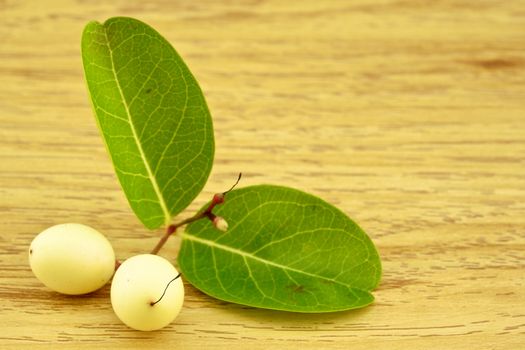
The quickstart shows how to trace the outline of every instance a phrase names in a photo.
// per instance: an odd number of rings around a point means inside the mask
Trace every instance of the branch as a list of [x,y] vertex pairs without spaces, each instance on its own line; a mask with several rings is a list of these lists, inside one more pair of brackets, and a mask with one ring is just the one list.
[[207,218],[212,221],[215,227],[225,232],[227,228],[227,222],[222,218],[217,216],[212,212],[215,207],[220,204],[224,203],[226,195],[236,187],[242,177],[242,173],[239,173],[238,179],[234,185],[228,190],[224,192],[215,194],[212,199],[209,206],[203,211],[198,213],[191,217],[183,220],[177,223],[169,225],[166,229],[165,234],[161,238],[155,247],[151,252],[151,254],[157,254],[164,245],[171,235],[175,233],[179,227],[183,226],[201,219],[203,218]]

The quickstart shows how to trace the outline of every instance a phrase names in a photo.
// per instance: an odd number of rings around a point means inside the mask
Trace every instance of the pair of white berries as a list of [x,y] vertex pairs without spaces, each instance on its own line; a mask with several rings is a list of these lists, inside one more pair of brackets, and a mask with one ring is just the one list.
[[53,226],[45,230],[35,237],[30,246],[29,257],[31,268],[36,277],[48,287],[63,294],[76,295],[89,293],[97,290],[103,286],[113,277],[111,288],[111,304],[118,318],[129,327],[143,331],[157,330],[164,327],[173,321],[181,310],[184,297],[184,288],[180,276],[174,266],[164,258],[151,254],[138,255],[124,261],[115,272],[115,256],[112,246],[106,237],[93,228],[80,224],[70,223]]

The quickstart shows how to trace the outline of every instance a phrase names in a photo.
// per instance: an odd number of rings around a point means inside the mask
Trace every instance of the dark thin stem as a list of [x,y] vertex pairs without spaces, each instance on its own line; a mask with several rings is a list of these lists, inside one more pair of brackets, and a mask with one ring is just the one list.
[[180,272],[176,277],[169,281],[164,290],[161,296],[157,301],[153,302],[150,303],[151,306],[153,306],[159,302],[161,301],[161,300],[164,296],[170,284],[181,276]]
[[240,172],[236,181],[235,184],[232,185],[230,189],[222,193],[224,195],[225,195],[233,190],[237,185],[240,181],[242,176],[242,172]]

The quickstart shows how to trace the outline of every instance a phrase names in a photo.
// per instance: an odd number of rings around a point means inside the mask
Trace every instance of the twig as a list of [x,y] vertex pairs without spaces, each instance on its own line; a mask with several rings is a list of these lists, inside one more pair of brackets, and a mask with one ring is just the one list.
[[165,233],[151,252],[151,254],[157,254],[164,245],[171,235],[175,233],[179,227],[183,226],[196,221],[203,218],[207,218],[215,224],[216,215],[212,212],[214,208],[218,205],[223,203],[225,195],[234,189],[239,182],[242,176],[242,173],[239,173],[238,179],[234,185],[230,189],[225,192],[215,194],[212,199],[209,206],[204,211],[200,212],[189,218],[185,219],[178,223],[172,224],[167,227]]

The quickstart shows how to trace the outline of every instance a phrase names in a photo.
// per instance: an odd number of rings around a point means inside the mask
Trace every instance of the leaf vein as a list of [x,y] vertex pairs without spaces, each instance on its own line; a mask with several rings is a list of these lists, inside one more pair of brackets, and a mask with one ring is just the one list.
[[106,39],[106,44],[108,48],[111,67],[116,84],[124,107],[126,112],[133,136],[136,142],[137,147],[140,155],[142,159],[150,180],[155,193],[158,198],[159,204],[164,214],[165,218],[165,224],[169,224],[170,219],[170,215],[161,193],[155,177],[154,177],[147,160],[133,123],[131,118],[131,114],[128,106],[117,75],[116,73],[114,61],[113,56],[113,52],[108,39],[107,32],[106,28],[104,28],[104,32]]
[[294,268],[271,261],[267,260],[244,251],[239,250],[216,242],[191,235],[186,232],[181,233],[182,239],[186,239],[193,242],[208,246],[212,249],[216,249],[224,251],[257,261],[264,264],[285,270],[291,271],[313,277],[322,279],[327,280],[332,282],[346,287],[350,289],[355,288],[348,285],[335,279]]

